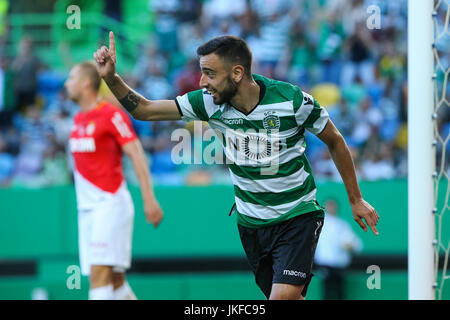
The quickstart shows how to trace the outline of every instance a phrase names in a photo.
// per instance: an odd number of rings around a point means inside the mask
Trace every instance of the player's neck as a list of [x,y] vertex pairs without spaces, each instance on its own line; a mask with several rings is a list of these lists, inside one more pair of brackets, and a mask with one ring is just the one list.
[[80,107],[82,112],[87,112],[95,108],[96,108],[100,101],[100,98],[97,93],[91,93],[87,92],[87,93],[83,95],[83,96],[78,103]]
[[248,81],[241,83],[238,91],[236,95],[230,101],[233,106],[237,109],[245,114],[249,113],[255,108],[259,101],[260,96],[260,92],[261,88],[252,78]]

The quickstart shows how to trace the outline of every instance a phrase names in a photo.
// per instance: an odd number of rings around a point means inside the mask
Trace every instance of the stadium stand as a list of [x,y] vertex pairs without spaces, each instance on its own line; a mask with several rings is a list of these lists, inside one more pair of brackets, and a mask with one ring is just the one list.
[[[157,2],[141,1],[121,1],[121,23],[112,17],[105,17],[120,27],[119,37],[128,38],[123,46],[134,46],[135,63],[124,74],[127,80],[150,99],[170,99],[189,90],[198,88],[199,73],[195,52],[197,46],[212,36],[233,33],[246,39],[254,52],[254,72],[289,81],[310,92],[326,107],[353,150],[359,178],[363,180],[376,180],[406,177],[406,40],[403,32],[406,26],[406,1],[378,1],[381,8],[383,28],[371,30],[357,27],[365,24],[367,17],[356,14],[365,1],[321,1],[317,2],[283,0],[266,2],[261,0],[243,1],[189,1],[173,0],[162,8]],[[3,164],[0,179],[2,185],[20,185],[43,186],[67,183],[70,172],[70,161],[65,163],[65,144],[70,118],[78,108],[68,101],[62,88],[65,76],[63,63],[54,63],[58,58],[46,56],[43,36],[37,39],[29,30],[39,22],[39,15],[28,15],[28,20],[20,19],[22,24],[10,28],[12,33],[3,35],[1,74],[3,84],[0,123],[0,158]],[[181,122],[145,123],[134,121],[134,125],[145,146],[157,184],[183,185],[196,182],[197,175],[199,184],[229,184],[224,167],[203,165],[191,166],[173,166],[170,157],[170,151],[173,144],[168,133],[181,126]],[[48,41],[71,55],[67,60],[76,61],[83,57],[89,58],[109,23],[102,28],[93,24],[80,29],[82,33],[54,32]],[[307,139],[309,157],[318,180],[340,180],[325,148],[316,137],[309,135]],[[14,65],[27,39],[34,44],[34,54],[28,55],[32,62],[27,69],[15,69]],[[86,6],[86,23],[91,23],[89,15],[99,17],[108,13],[102,1],[81,3]],[[20,89],[34,78],[36,89],[30,93],[32,101],[25,100],[26,106],[16,105],[25,98]],[[61,13],[67,1],[56,1],[54,11]],[[25,156],[29,159],[30,150],[38,150],[24,167],[20,159]],[[129,64],[128,59],[119,57],[119,64]],[[77,39],[90,39],[81,45],[77,45]],[[57,173],[62,179],[49,179]],[[20,20],[12,14],[11,21]],[[62,40],[71,33],[69,41]],[[133,16],[139,11],[139,19]]]

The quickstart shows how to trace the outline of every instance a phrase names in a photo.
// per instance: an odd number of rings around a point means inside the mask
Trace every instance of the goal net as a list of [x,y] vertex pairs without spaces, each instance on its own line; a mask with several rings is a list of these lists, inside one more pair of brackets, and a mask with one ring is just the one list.
[[450,187],[449,178],[450,172],[449,168],[450,138],[450,91],[448,84],[450,60],[450,32],[449,28],[450,8],[450,0],[432,0],[434,4],[432,16],[433,22],[433,40],[432,49],[434,58],[433,79],[434,94],[433,95],[433,125],[434,139],[432,144],[434,148],[435,160],[435,169],[433,175],[434,190],[433,191],[433,213],[435,216],[435,238],[433,242],[434,248],[434,280],[433,287],[435,291],[435,297],[439,300],[449,296],[450,288],[450,275],[448,271],[448,267],[450,248],[450,210],[449,201]]

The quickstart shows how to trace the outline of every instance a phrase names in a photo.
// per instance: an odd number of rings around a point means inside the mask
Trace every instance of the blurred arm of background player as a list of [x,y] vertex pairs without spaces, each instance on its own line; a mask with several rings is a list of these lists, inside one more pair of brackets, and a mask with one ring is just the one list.
[[109,36],[109,49],[104,45],[94,53],[97,69],[100,75],[108,86],[111,91],[125,109],[136,119],[146,121],[169,120],[180,120],[181,116],[174,100],[161,100],[151,101],[145,98],[129,87],[116,72],[116,55],[114,34],[110,31]]
[[147,223],[152,223],[156,227],[159,225],[163,217],[163,214],[160,206],[154,195],[149,171],[145,155],[140,141],[137,139],[124,145],[122,148],[124,152],[131,160],[140,186],[144,207],[145,216]]

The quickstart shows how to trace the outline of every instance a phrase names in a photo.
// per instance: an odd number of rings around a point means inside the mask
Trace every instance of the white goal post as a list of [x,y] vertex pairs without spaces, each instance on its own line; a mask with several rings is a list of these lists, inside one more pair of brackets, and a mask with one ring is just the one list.
[[434,255],[433,242],[435,238],[435,225],[433,213],[434,202],[433,197],[433,174],[435,170],[435,154],[433,146],[434,135],[432,118],[434,111],[433,103],[434,99],[433,90],[433,66],[434,60],[432,46],[434,40],[432,15],[434,6],[434,0],[408,0],[408,7],[408,299],[413,300],[430,300],[435,299],[434,282]]

